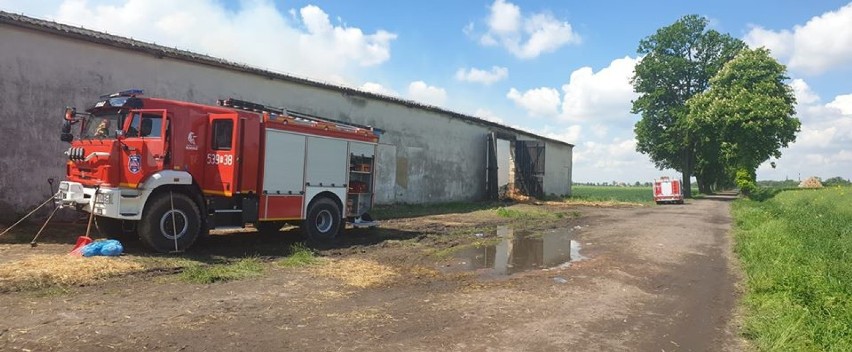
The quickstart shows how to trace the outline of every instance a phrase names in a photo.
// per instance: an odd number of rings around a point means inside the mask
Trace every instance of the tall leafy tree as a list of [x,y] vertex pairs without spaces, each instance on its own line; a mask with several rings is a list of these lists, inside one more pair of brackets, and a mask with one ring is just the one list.
[[[697,15],[687,15],[669,26],[658,29],[656,33],[640,41],[637,51],[644,58],[636,65],[632,82],[634,90],[639,96],[633,103],[632,112],[642,116],[636,124],[637,151],[648,155],[658,168],[672,168],[682,173],[685,196],[691,197],[691,184],[690,177],[694,175],[696,160],[696,149],[699,145],[691,134],[686,119],[688,111],[686,104],[691,97],[708,89],[710,80],[726,62],[732,59],[745,45],[742,41],[714,30],[707,30],[707,20]],[[701,181],[702,175],[696,175]]]
[[734,169],[738,185],[745,190],[755,184],[756,168],[771,157],[780,158],[780,149],[795,141],[796,134],[800,129],[800,122],[795,116],[795,97],[792,89],[787,83],[786,68],[771,57],[767,49],[760,48],[755,50],[747,49],[743,50],[711,79],[711,89],[693,97],[688,103],[689,110],[688,121],[693,128],[692,133],[702,140],[712,139],[718,142],[720,159],[730,171]]

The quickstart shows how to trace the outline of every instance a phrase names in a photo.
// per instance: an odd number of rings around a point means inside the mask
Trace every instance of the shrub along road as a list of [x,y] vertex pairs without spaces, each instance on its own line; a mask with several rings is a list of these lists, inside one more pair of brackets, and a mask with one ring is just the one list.
[[[234,257],[242,270],[252,273],[234,281],[204,280],[181,280],[174,272],[135,274],[65,291],[45,290],[0,293],[0,350],[178,350],[211,351],[251,350],[383,351],[486,350],[509,351],[618,350],[739,350],[742,346],[731,323],[736,299],[736,271],[731,265],[729,203],[727,199],[701,199],[683,205],[598,207],[553,203],[540,206],[524,205],[386,221],[381,230],[361,230],[350,233],[335,247],[320,250],[318,260],[302,257],[284,263],[265,252],[248,263],[235,252],[234,235],[215,237],[199,248],[203,257]],[[587,259],[554,268],[501,276],[487,270],[472,271],[456,270],[454,254],[475,244],[484,245],[500,242],[491,231],[500,224],[537,233],[549,229],[569,231]],[[253,248],[285,248],[279,238],[254,238]],[[122,259],[132,260],[143,255],[131,254]]]

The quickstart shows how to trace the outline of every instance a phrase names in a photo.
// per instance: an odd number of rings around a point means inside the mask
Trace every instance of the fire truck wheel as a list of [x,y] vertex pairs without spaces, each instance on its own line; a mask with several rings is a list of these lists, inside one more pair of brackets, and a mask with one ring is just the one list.
[[135,228],[134,224],[125,224],[123,220],[116,219],[99,216],[95,216],[95,221],[101,234],[107,237],[122,240],[134,240],[139,238]]
[[331,240],[337,235],[341,228],[342,221],[341,216],[341,212],[337,204],[332,200],[328,198],[321,198],[314,201],[311,205],[308,210],[306,219],[303,221],[302,226],[303,231],[309,240],[320,242]]
[[185,250],[193,244],[197,238],[201,229],[200,213],[196,204],[188,196],[178,193],[172,193],[172,200],[169,193],[161,193],[151,200],[144,210],[142,218],[139,222],[138,227],[140,237],[147,246],[156,251],[162,253]]

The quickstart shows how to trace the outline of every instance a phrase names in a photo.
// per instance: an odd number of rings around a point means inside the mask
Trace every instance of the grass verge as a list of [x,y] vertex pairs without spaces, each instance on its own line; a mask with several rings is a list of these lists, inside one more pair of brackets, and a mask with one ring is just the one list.
[[551,212],[536,210],[516,209],[504,207],[498,207],[495,211],[498,216],[511,219],[518,220],[550,219],[560,219],[565,217],[567,213],[559,212]]
[[759,350],[824,351],[852,351],[852,244],[852,187],[832,188],[812,191],[782,192],[765,201],[739,200],[734,203],[732,212],[735,219],[735,251],[740,258],[746,275],[746,292],[743,302],[746,314],[743,333]]
[[237,280],[252,277],[260,276],[264,269],[264,263],[260,260],[256,258],[244,258],[231,263],[206,265],[194,265],[186,267],[179,275],[180,280],[191,283],[206,284]]
[[319,260],[315,255],[313,251],[302,243],[297,243],[290,246],[290,254],[286,257],[278,261],[278,265],[284,267],[300,267],[314,265],[320,262]]

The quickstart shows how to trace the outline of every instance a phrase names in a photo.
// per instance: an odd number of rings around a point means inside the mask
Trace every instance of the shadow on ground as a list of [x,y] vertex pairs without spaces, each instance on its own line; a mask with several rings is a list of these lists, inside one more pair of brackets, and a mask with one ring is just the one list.
[[[274,233],[260,233],[250,228],[229,232],[216,233],[200,239],[185,253],[177,254],[186,258],[208,263],[221,263],[243,258],[254,257],[265,259],[274,259],[291,255],[292,245],[303,242],[307,247],[319,251],[357,250],[357,248],[377,245],[388,240],[404,240],[421,236],[420,232],[414,232],[383,228],[346,229],[335,239],[326,243],[318,243],[306,240],[299,228],[289,227]],[[68,245],[69,251],[78,237],[86,233],[86,223],[53,223],[48,225],[39,237],[38,243]],[[22,224],[0,239],[0,244],[29,244],[41,226],[37,224]],[[125,253],[132,255],[157,257],[162,256],[176,256],[176,254],[156,254],[145,247],[139,239],[120,239],[125,249]],[[93,226],[90,236],[97,239],[110,237],[100,234]]]
[[730,202],[739,198],[738,192],[718,192],[713,194],[702,195],[702,199]]

